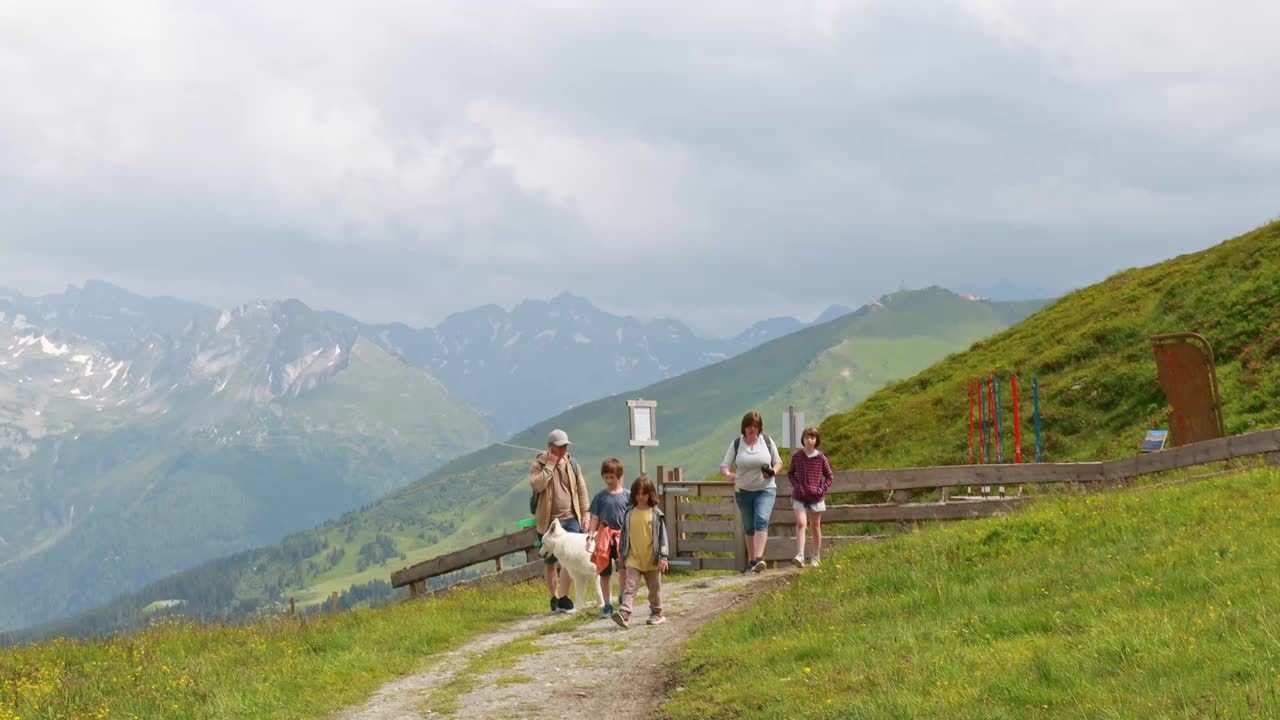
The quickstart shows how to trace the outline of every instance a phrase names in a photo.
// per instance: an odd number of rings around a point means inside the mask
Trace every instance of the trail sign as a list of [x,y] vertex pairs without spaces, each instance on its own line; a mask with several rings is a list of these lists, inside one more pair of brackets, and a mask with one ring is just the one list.
[[1155,452],[1164,449],[1165,444],[1168,434],[1168,430],[1149,430],[1141,446],[1141,452]]

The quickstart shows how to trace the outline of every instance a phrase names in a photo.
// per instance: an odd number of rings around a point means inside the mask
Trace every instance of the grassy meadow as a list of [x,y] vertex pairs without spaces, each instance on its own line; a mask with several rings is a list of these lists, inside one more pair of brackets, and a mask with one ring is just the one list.
[[431,656],[501,624],[545,609],[544,589],[532,583],[492,592],[481,590],[453,591],[421,601],[297,620],[282,619],[246,625],[159,622],[144,631],[98,640],[57,640],[0,651],[0,720],[83,720],[106,718],[204,720],[316,718],[347,705],[361,702],[386,680],[421,669]]
[[843,546],[813,569],[744,610],[721,617],[695,634],[679,667],[683,684],[663,710],[664,718],[1111,718],[1231,718],[1280,716],[1280,536],[1280,469],[1266,469],[1165,487],[1040,498],[1032,507],[1006,518],[929,525],[881,544]]

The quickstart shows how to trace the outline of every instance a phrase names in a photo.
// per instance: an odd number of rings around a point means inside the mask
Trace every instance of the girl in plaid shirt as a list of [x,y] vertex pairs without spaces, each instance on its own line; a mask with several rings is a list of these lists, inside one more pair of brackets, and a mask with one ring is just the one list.
[[792,562],[798,567],[804,567],[805,531],[808,519],[812,515],[813,547],[809,562],[810,567],[819,567],[822,541],[821,513],[825,511],[825,495],[833,483],[833,472],[825,455],[818,449],[820,445],[820,435],[817,427],[808,427],[802,433],[803,452],[792,453],[788,475],[792,488],[792,502],[796,517],[796,544],[797,552]]

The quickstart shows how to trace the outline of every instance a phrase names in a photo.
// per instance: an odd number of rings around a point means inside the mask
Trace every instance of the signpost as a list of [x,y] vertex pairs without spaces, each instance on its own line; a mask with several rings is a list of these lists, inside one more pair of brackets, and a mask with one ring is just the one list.
[[627,401],[629,414],[630,436],[629,444],[633,447],[639,447],[640,471],[643,475],[647,472],[645,458],[645,447],[658,447],[656,427],[656,401],[649,401],[641,399]]
[[783,434],[779,446],[794,450],[802,448],[803,444],[800,435],[805,427],[805,413],[796,411],[794,406],[789,406],[787,412],[783,414],[782,422]]

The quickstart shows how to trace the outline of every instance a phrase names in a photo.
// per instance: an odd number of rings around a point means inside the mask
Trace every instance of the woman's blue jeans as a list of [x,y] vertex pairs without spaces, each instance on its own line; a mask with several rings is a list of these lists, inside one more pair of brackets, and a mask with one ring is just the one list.
[[749,537],[758,532],[767,531],[770,517],[776,500],[776,488],[768,488],[760,491],[745,491],[739,490],[735,492],[735,500],[739,509],[745,534]]

